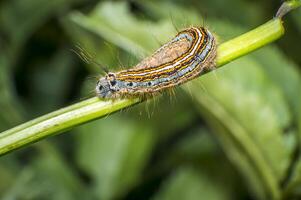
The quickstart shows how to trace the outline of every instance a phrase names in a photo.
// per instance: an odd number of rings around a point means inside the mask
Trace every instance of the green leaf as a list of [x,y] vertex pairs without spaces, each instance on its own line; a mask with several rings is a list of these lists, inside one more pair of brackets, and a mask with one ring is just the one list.
[[61,156],[59,152],[51,145],[48,143],[40,143],[35,147],[38,147],[39,153],[37,157],[34,157],[32,162],[25,167],[21,168],[17,172],[18,175],[16,179],[13,180],[13,184],[11,184],[9,189],[3,193],[2,199],[6,200],[13,199],[55,199],[59,200],[78,199],[86,199],[91,196],[88,192],[87,188],[84,187],[77,175]]
[[[273,47],[269,47],[255,53],[254,57],[264,66],[264,70],[274,83],[276,85],[280,88],[283,95],[289,105],[290,112],[291,112],[293,117],[290,123],[283,126],[283,129],[287,138],[291,137],[291,141],[289,145],[296,149],[298,148],[301,136],[301,106],[300,102],[301,98],[301,93],[295,91],[301,91],[301,78],[296,65],[287,59],[277,48]],[[292,157],[291,162],[292,167],[290,173],[286,180],[285,190],[284,195],[288,197],[291,195],[296,195],[300,194],[299,190],[301,179],[301,159],[299,155],[297,158]],[[267,58],[269,58],[269,62],[267,62]]]
[[[182,4],[176,4],[172,2],[166,1],[160,1],[160,3],[152,1],[145,1],[140,5],[147,9],[147,13],[151,13],[153,18],[164,18],[170,20],[178,27],[183,28],[183,26],[189,26],[196,23],[206,27],[210,24],[210,19],[212,16],[219,17],[223,16],[223,20],[243,25],[248,24],[249,26],[256,25],[261,22],[259,20],[261,19],[263,14],[256,3],[243,1],[239,0],[233,0],[223,1],[219,0],[217,1],[193,1],[193,6],[179,6]],[[233,12],[233,10],[244,10],[243,16],[240,12]],[[207,21],[207,16],[209,19],[209,21]]]
[[[238,198],[244,192],[244,187],[241,183],[236,171],[228,161],[212,136],[212,133],[205,128],[199,128],[183,133],[182,138],[170,147],[165,149],[163,156],[159,157],[158,160],[157,170],[161,168],[165,171],[169,172],[167,179],[163,180],[158,191],[155,195],[153,199],[218,199],[222,200]],[[238,186],[241,190],[237,190]]]
[[190,200],[206,199],[215,200],[223,200],[232,199],[228,195],[226,191],[224,191],[222,187],[217,186],[214,182],[211,181],[210,177],[206,176],[206,174],[201,173],[193,168],[191,167],[181,167],[171,174],[171,176],[164,183],[162,187],[153,200],[183,200],[181,199]]
[[78,12],[75,12],[70,15],[70,20],[74,23],[98,35],[127,51],[132,53],[136,56],[140,58],[150,53],[157,48],[160,44],[156,39],[158,34],[160,33],[160,40],[164,34],[166,40],[172,29],[174,35],[175,31],[172,26],[172,24],[167,21],[162,21],[158,23],[152,23],[148,21],[140,21],[133,17],[129,12],[126,2],[120,2],[116,3],[110,2],[106,2],[98,5],[92,13],[88,17]]
[[[56,15],[63,10],[67,8],[70,4],[74,3],[73,1],[57,0],[52,1],[30,0],[14,0],[8,1],[1,2],[0,11],[0,23],[1,25],[0,30],[1,34],[0,41],[1,50],[0,63],[0,96],[1,94],[0,107],[3,109],[0,115],[0,130],[4,130],[13,125],[20,123],[23,119],[22,115],[24,111],[16,95],[13,80],[9,79],[12,77],[12,69],[17,61],[22,48],[29,37],[47,20],[52,16]],[[10,113],[9,117],[4,113]]]
[[95,184],[93,187],[95,194],[102,199],[113,199],[123,195],[136,184],[142,174],[142,170],[151,152],[153,144],[155,138],[151,129],[148,127],[131,120],[118,117],[115,115],[103,120],[99,120],[95,122],[82,126],[79,129],[77,155],[78,162],[81,167],[94,178]]
[[292,14],[295,24],[296,22],[297,27],[299,30],[300,33],[301,31],[301,24],[300,20],[301,14],[301,10],[299,9],[297,10],[293,13]]
[[10,1],[7,1],[1,4],[0,11],[0,15],[1,29],[7,37],[7,45],[9,45],[6,50],[10,53],[9,55],[12,60],[10,61],[14,62],[18,53],[20,49],[24,44],[30,35],[38,28],[47,20],[52,16],[54,16],[58,14],[67,8],[76,1],[68,0],[55,0],[51,1],[39,0],[14,0]]
[[[298,116],[301,117],[301,104],[300,106],[301,93],[295,92],[301,90],[301,77],[299,73],[295,64],[287,59],[279,49],[274,46],[269,46],[255,53],[253,56],[263,67],[267,75],[273,82],[281,91],[283,96],[289,105],[290,111],[298,122]],[[299,126],[301,126],[301,121],[296,123],[300,123]]]
[[[16,99],[16,94],[14,93],[14,89],[10,79],[9,78],[9,74],[11,73],[8,64],[8,60],[2,55],[0,55],[0,94],[1,96],[0,101],[0,105],[2,112],[0,112],[0,131],[8,128],[22,121],[21,108],[18,101]],[[8,116],[7,113],[11,113]]]
[[[293,151],[297,148],[297,144],[300,139],[301,127],[301,106],[300,102],[301,98],[301,93],[295,91],[301,91],[301,77],[296,65],[291,61],[275,46],[271,45],[257,51],[249,56],[251,58],[257,62],[261,66],[265,73],[265,75],[279,91],[289,110],[290,116],[288,117],[280,112],[278,113],[279,123],[281,126],[283,136],[283,140],[289,150]],[[292,181],[286,181],[287,187],[285,194],[286,195],[294,191],[298,194],[298,186],[301,179],[300,176],[300,158],[296,158],[299,160],[294,165],[291,155],[289,163],[293,165],[291,177],[283,177],[282,180],[287,179]],[[230,38],[237,34],[244,32],[238,26],[234,26],[230,23],[223,25],[223,22],[217,21],[213,23],[217,31],[227,38]],[[277,105],[273,98],[269,100],[269,104],[273,105],[276,109]]]
[[[220,130],[215,132],[223,145],[225,150],[230,158],[237,164],[249,179],[257,172],[257,180],[261,180],[262,188],[267,189],[266,195],[272,194],[274,198],[278,198],[280,194],[279,182],[283,179],[290,162],[290,158],[293,148],[286,145],[286,138],[282,133],[282,128],[287,125],[291,117],[286,103],[279,89],[273,85],[267,77],[259,64],[247,58],[243,58],[216,72],[203,76],[200,80],[194,81],[191,85],[190,89],[200,105],[202,110],[207,110],[202,114],[206,115],[209,112],[227,131],[220,132]],[[214,121],[208,121],[214,127]],[[235,158],[238,154],[241,159]],[[248,160],[242,158],[248,156]],[[258,186],[252,186],[260,190]],[[204,87],[205,91],[200,90]],[[220,137],[221,133],[224,136]],[[246,167],[246,169],[241,168]]]

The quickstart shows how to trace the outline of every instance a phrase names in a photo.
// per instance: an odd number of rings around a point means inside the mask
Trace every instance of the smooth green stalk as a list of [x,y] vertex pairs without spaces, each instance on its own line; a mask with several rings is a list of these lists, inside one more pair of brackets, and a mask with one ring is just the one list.
[[102,117],[114,112],[130,106],[141,101],[138,99],[128,99],[112,101],[102,101],[95,97],[53,112],[20,125],[16,127],[6,131],[0,134],[0,155],[4,154],[13,150],[42,139],[49,136],[60,133],[77,125]]
[[292,10],[297,8],[301,6],[301,0],[292,0],[288,1],[285,1],[278,10],[277,14],[276,12],[276,17],[281,18],[285,15]]
[[[70,129],[78,125],[107,115],[140,102],[143,101],[137,98],[135,99],[129,99],[110,101],[104,101],[95,97],[45,115],[6,131],[0,134],[0,155],[4,154],[16,149],[37,141],[49,136],[60,133],[68,129]],[[276,18],[268,22],[251,31],[231,40],[219,45],[218,50],[217,67],[220,67],[229,62],[237,58],[253,51],[281,37],[284,33],[284,29],[280,18]]]
[[276,18],[260,26],[255,29],[235,38],[220,45],[217,52],[218,57],[217,60],[217,65],[218,67],[230,62],[235,59],[236,59],[257,49],[267,44],[272,42],[280,37],[284,34],[284,29],[282,25],[282,21]]

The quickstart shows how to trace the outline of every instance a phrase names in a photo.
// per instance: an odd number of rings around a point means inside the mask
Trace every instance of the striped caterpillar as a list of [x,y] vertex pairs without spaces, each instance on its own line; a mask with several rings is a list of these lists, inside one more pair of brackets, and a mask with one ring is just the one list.
[[210,31],[202,27],[191,27],[180,32],[169,42],[160,47],[152,56],[148,57],[143,60],[133,68],[116,72],[109,72],[103,77],[98,80],[95,90],[98,97],[108,99],[113,99],[123,97],[129,97],[153,95],[161,92],[166,89],[182,84],[199,76],[203,72],[215,66],[217,44],[216,43],[216,39]]

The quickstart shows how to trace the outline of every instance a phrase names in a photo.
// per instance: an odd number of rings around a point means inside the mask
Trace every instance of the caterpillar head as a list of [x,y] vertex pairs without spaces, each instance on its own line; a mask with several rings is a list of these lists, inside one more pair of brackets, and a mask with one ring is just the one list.
[[119,91],[119,88],[117,84],[116,78],[114,73],[109,73],[104,77],[100,78],[96,85],[96,86],[95,90],[98,97],[103,98],[112,98],[112,97],[115,93]]

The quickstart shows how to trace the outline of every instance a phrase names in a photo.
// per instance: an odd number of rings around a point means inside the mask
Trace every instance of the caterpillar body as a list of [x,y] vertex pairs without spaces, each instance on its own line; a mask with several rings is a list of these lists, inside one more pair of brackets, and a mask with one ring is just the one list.
[[169,42],[160,47],[154,54],[148,57],[131,69],[123,70],[116,72],[110,72],[105,76],[98,80],[95,90],[98,97],[108,99],[113,99],[123,97],[145,96],[157,94],[169,88],[182,84],[199,76],[205,71],[210,69],[215,66],[217,44],[214,36],[208,29],[201,27],[191,27],[180,32]]

